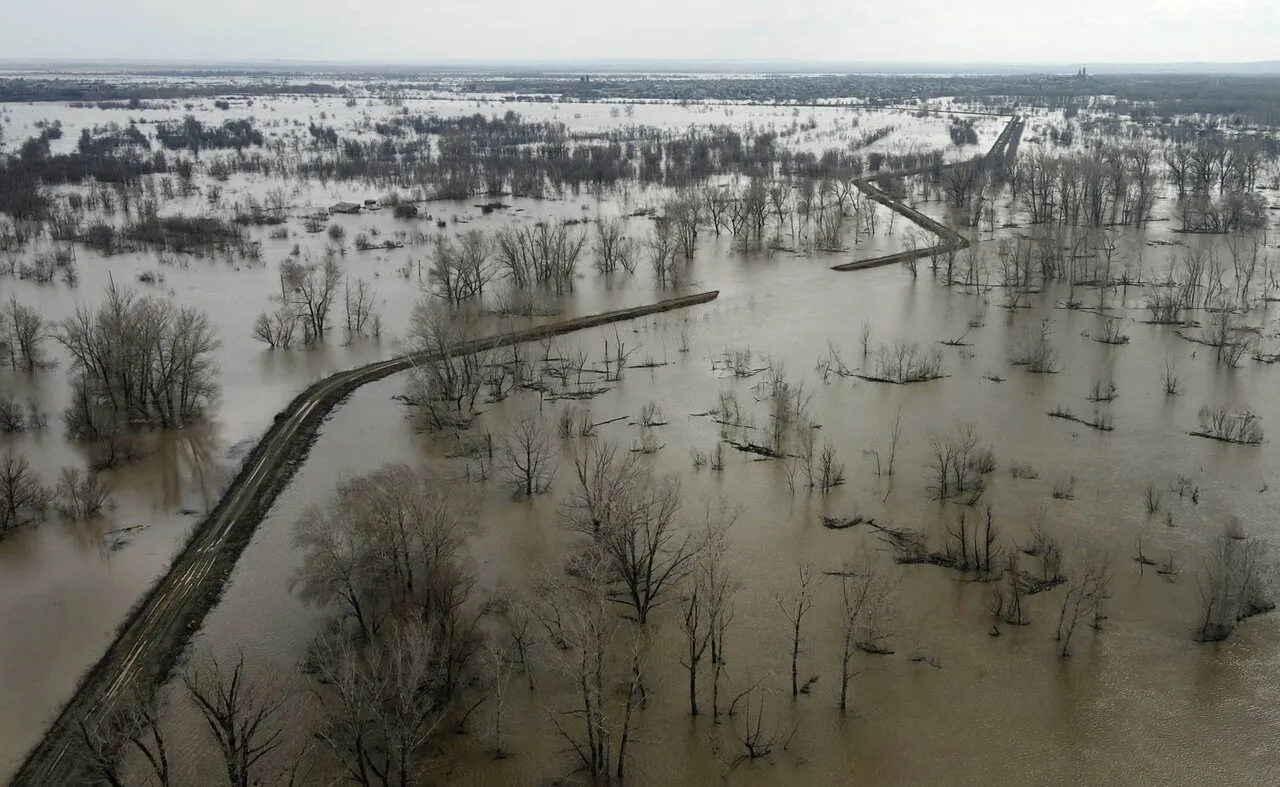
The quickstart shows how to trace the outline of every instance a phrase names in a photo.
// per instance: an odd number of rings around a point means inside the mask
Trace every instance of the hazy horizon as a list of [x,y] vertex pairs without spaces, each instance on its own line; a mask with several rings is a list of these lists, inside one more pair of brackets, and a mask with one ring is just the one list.
[[653,0],[638,13],[634,4],[603,0],[587,9],[569,0],[439,7],[408,0],[279,1],[269,4],[232,0],[215,5],[131,0],[106,5],[76,0],[51,0],[12,7],[0,36],[0,48],[9,62],[24,60],[234,63],[271,61],[363,65],[647,61],[774,62],[1056,66],[1071,64],[1251,63],[1276,58],[1274,42],[1280,39],[1280,7],[1269,0],[1218,0],[1210,13],[1193,0],[1133,0],[1120,6],[1107,0],[1081,0],[1069,8],[1039,0],[974,0],[969,4],[938,7],[934,0],[902,0],[889,4],[813,0],[800,6],[782,6],[751,0],[703,0],[697,3]]
[[625,75],[629,74],[758,75],[798,76],[831,74],[975,76],[1070,75],[1084,67],[1093,75],[1159,75],[1280,76],[1280,60],[1246,61],[1090,62],[1058,63],[891,61],[733,60],[645,59],[375,61],[371,60],[269,59],[16,58],[0,57],[0,72],[67,74],[125,73],[160,74],[191,72],[295,75],[300,77],[337,75],[368,76],[497,74],[569,74]]

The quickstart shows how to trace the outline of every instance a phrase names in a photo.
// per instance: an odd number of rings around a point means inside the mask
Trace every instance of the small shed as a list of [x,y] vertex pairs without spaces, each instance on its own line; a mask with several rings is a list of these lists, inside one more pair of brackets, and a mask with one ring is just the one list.
[[328,211],[332,214],[340,213],[343,214],[356,214],[361,211],[361,207],[358,203],[344,202],[335,203]]

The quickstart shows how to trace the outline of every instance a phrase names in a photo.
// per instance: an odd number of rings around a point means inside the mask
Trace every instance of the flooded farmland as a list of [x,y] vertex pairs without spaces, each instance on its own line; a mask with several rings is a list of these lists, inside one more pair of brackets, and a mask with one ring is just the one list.
[[[335,409],[292,481],[271,507],[179,665],[243,662],[259,685],[289,685],[290,735],[263,763],[270,774],[305,760],[320,784],[339,766],[304,731],[327,714],[323,693],[298,672],[335,615],[301,600],[296,581],[306,564],[294,528],[310,507],[328,505],[337,486],[393,462],[423,463],[469,498],[474,519],[458,555],[476,582],[464,610],[482,640],[459,686],[459,713],[444,715],[420,754],[428,780],[459,784],[542,783],[576,773],[577,757],[549,718],[571,725],[577,701],[570,645],[542,621],[530,628],[528,660],[489,670],[485,648],[508,637],[502,606],[535,609],[582,539],[566,525],[579,485],[574,466],[589,444],[614,444],[654,478],[679,479],[679,522],[692,533],[713,512],[731,521],[722,543],[733,608],[722,642],[719,712],[689,716],[684,587],[670,587],[645,624],[611,614],[604,701],[612,748],[628,718],[627,779],[640,783],[1018,782],[1261,783],[1275,768],[1277,619],[1261,614],[1218,643],[1199,643],[1204,564],[1227,527],[1241,539],[1273,543],[1275,447],[1201,438],[1203,406],[1250,411],[1266,429],[1278,419],[1266,356],[1278,334],[1268,292],[1274,240],[1261,230],[1257,285],[1233,306],[1229,331],[1251,338],[1250,354],[1224,365],[1209,303],[1180,312],[1177,325],[1152,324],[1151,301],[1194,248],[1228,261],[1230,236],[1175,233],[1173,195],[1163,189],[1151,225],[1108,230],[1106,283],[1051,280],[1011,287],[1000,247],[1032,232],[1009,188],[991,191],[991,232],[975,232],[979,274],[968,285],[939,282],[929,261],[838,273],[830,265],[899,252],[922,240],[906,219],[868,200],[842,229],[838,249],[814,249],[804,220],[778,217],[775,243],[748,248],[704,219],[694,253],[674,282],[656,281],[648,266],[602,274],[583,258],[569,291],[540,297],[535,314],[487,313],[476,330],[493,332],[718,289],[714,302],[521,346],[530,372],[500,397],[483,396],[465,428],[423,429],[405,372],[358,389]],[[346,230],[339,261],[347,281],[369,282],[384,326],[379,336],[336,336],[313,347],[270,350],[252,336],[254,317],[281,299],[281,258],[320,258],[334,237],[306,232],[305,218],[341,199],[381,198],[383,188],[237,173],[225,180],[216,211],[285,190],[284,224],[250,229],[258,257],[76,250],[77,287],[4,277],[3,289],[58,322],[116,282],[208,312],[217,334],[218,402],[205,422],[153,436],[145,457],[108,471],[114,503],[100,518],[23,528],[0,541],[4,663],[29,678],[0,687],[0,757],[13,772],[142,594],[164,570],[277,414],[301,389],[329,374],[403,353],[436,251],[389,210],[325,220]],[[539,198],[422,202],[418,230],[430,235],[616,217],[639,239],[679,189],[657,184]],[[617,117],[609,105],[489,104],[425,99],[411,111],[548,114],[583,132],[633,123],[671,129],[711,123],[791,125],[791,108],[639,106]],[[64,441],[58,415],[73,402],[66,357],[50,342],[55,365],[30,375],[2,372],[16,399],[38,399],[50,426],[2,438],[46,477],[87,460],[84,444]],[[1027,594],[1019,621],[990,608],[1009,571],[956,566],[949,531],[988,522],[999,532],[993,545],[1034,577],[1052,572],[1036,544],[1056,544],[1066,582]],[[900,150],[946,146],[946,121],[869,110],[807,109],[817,129],[789,144],[799,151],[843,144],[870,126],[898,125],[885,141]],[[545,494],[513,497],[510,468],[465,444],[485,434],[500,440],[532,412],[550,435]],[[222,767],[181,681],[171,678],[160,693],[176,785]],[[854,557],[887,579],[875,643],[851,653],[848,709],[837,708],[846,639],[843,604]],[[1104,604],[1061,656],[1063,602],[1086,565],[1108,565]],[[400,108],[264,99],[252,112],[302,123],[328,111],[340,129]],[[105,111],[35,103],[6,110],[9,140],[26,137],[38,119],[63,119],[63,144]],[[962,495],[940,493],[934,471],[938,446],[963,431],[992,460],[961,472]],[[969,220],[920,179],[906,179],[906,200],[952,227]],[[788,617],[803,566],[814,576],[795,663],[804,692],[792,696],[793,623]],[[843,469],[841,482],[821,490],[804,471],[805,433]],[[889,382],[895,349],[941,360],[926,380]],[[1012,361],[1038,336],[1054,355],[1041,374]],[[775,429],[780,380],[802,411],[785,435]],[[593,426],[590,436],[553,433],[568,410]],[[207,189],[169,204],[174,213],[210,208]],[[147,764],[133,751],[122,766],[133,781],[146,783]],[[1009,116],[979,121],[984,151]],[[585,358],[575,375],[547,373],[573,357]],[[1097,239],[1082,247],[1093,271],[1102,253]],[[907,560],[914,537],[936,558]],[[716,180],[737,189],[744,178],[729,172]],[[351,245],[360,233],[376,240],[366,251]],[[499,727],[504,757],[492,756]]]

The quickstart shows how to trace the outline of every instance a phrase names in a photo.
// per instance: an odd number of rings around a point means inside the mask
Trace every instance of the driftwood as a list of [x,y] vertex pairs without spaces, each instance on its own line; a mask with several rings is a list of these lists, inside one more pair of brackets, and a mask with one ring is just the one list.
[[1188,435],[1204,438],[1237,445],[1260,445],[1263,440],[1251,440],[1237,439],[1224,436],[1203,431],[1188,431]]
[[1114,430],[1114,426],[1109,420],[1105,420],[1100,417],[1093,421],[1086,420],[1074,415],[1068,410],[1057,409],[1048,413],[1050,417],[1058,418],[1070,421],[1084,425],[1099,431],[1109,432]]
[[727,442],[734,448],[742,452],[755,454],[772,459],[777,459],[782,457],[782,455],[770,448],[753,443],[742,443],[730,440]]
[[826,516],[821,517],[822,523],[825,528],[830,529],[837,530],[850,528],[860,524],[867,524],[875,527],[875,520],[857,514],[852,517],[845,518]]

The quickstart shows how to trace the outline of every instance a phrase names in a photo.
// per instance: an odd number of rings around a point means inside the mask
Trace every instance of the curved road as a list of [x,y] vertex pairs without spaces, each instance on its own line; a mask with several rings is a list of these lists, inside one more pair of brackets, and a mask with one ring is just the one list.
[[[854,185],[869,198],[895,211],[920,227],[940,237],[939,243],[931,247],[906,250],[892,254],[835,265],[830,269],[843,272],[882,266],[967,248],[971,241],[959,232],[929,217],[902,201],[884,192],[876,182],[882,177],[899,178],[929,172],[933,167],[918,168],[864,177],[854,181]],[[988,167],[1009,162],[1015,153],[1025,122],[1021,117],[1014,115],[1009,121],[989,150],[981,160],[981,166]],[[962,161],[942,166],[946,169],[970,162]]]
[[[15,787],[39,787],[83,784],[82,764],[73,749],[81,719],[91,731],[112,717],[112,710],[126,688],[136,685],[150,691],[164,680],[179,654],[217,600],[228,576],[266,512],[305,456],[323,418],[340,401],[358,387],[434,359],[434,354],[422,353],[403,356],[334,374],[310,386],[282,411],[248,457],[217,505],[196,529],[168,571],[131,612],[102,658],[83,676],[74,693],[20,767],[12,782]],[[453,346],[452,353],[464,354],[526,342],[712,301],[720,293],[711,291],[637,307],[573,319],[487,337]]]

